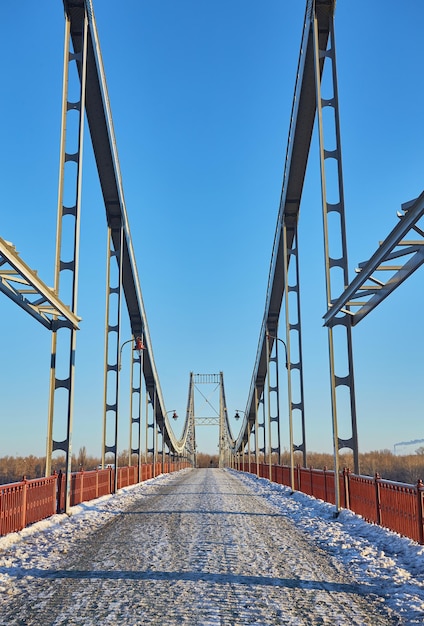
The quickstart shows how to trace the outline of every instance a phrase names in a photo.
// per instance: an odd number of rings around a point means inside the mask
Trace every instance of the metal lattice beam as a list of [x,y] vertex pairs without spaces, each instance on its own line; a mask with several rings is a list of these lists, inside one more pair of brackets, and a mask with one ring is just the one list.
[[[357,270],[358,274],[345,290],[340,297],[330,303],[330,308],[324,316],[324,325],[329,326],[335,325],[338,314],[350,317],[352,326],[358,323],[424,263],[424,231],[416,225],[424,214],[424,192],[416,199],[402,205],[402,212],[398,214],[399,222],[368,261],[360,264]],[[409,240],[404,238],[412,235],[415,239]],[[370,284],[365,283],[370,280]]]
[[59,298],[54,290],[46,285],[38,276],[36,271],[32,270],[21,258],[12,244],[0,238],[0,290],[13,301],[49,330],[56,330],[61,327],[78,329],[81,318],[74,314]]
[[215,416],[213,417],[195,417],[195,422],[196,426],[210,426],[219,425],[220,421],[220,420],[219,416]]

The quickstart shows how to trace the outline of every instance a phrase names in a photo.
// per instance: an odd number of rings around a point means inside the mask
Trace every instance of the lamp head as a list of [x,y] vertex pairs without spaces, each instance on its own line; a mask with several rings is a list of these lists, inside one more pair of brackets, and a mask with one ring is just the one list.
[[142,350],[146,349],[145,348],[141,337],[139,336],[135,338],[135,345],[134,350],[136,350],[139,354],[140,355]]

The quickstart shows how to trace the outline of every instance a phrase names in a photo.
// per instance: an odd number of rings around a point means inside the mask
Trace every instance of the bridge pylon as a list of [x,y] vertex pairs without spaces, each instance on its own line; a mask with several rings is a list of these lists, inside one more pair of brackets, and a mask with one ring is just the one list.
[[[195,427],[206,426],[218,426],[219,430],[218,439],[218,445],[219,467],[233,466],[233,450],[234,443],[228,418],[228,414],[225,395],[223,372],[213,374],[195,373],[190,373],[189,402],[192,413],[193,431],[195,431]],[[201,415],[202,411],[195,410],[195,404],[194,397],[196,392],[201,395],[209,413],[213,413],[213,415]],[[211,394],[207,395],[202,392],[199,387],[201,385],[207,385],[212,388]],[[211,397],[215,394],[215,400],[218,393],[218,410],[211,401]]]
[[[58,196],[56,246],[55,273],[54,291],[64,301],[69,303],[70,310],[76,315],[78,288],[80,217],[85,100],[86,92],[88,29],[88,16],[85,9],[80,15],[81,50],[77,55],[71,47],[71,24],[69,16],[65,14],[64,70],[63,77],[59,183]],[[72,432],[75,372],[76,328],[61,328],[52,332],[49,405],[48,415],[46,461],[46,476],[51,474],[52,452],[59,450],[64,451],[66,458],[65,510],[68,510],[70,503],[70,483],[72,452]],[[77,115],[77,150],[68,148],[67,131],[69,117]],[[69,85],[71,69],[79,84],[78,101],[69,101]],[[53,426],[58,423],[59,413],[62,421],[61,440],[54,439]],[[60,404],[57,400],[64,392],[65,398]],[[66,273],[70,277],[63,281]],[[69,191],[73,188],[73,198]],[[67,191],[65,204],[65,188]]]

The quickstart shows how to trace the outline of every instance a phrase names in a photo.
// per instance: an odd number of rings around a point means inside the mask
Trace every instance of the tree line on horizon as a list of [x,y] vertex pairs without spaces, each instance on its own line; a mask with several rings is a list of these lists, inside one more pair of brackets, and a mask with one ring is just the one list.
[[[424,480],[424,447],[417,449],[415,454],[399,456],[388,450],[376,451],[359,454],[360,470],[361,475],[373,476],[377,473],[381,478],[407,484],[416,484],[419,479]],[[45,457],[30,456],[8,456],[0,457],[0,484],[8,484],[21,481],[24,477],[28,479],[41,478],[45,473]],[[100,457],[89,455],[83,446],[77,455],[72,456],[72,472],[94,470],[100,466],[101,462]],[[333,455],[326,453],[310,452],[307,456],[307,466],[319,469],[333,469]],[[205,453],[197,453],[197,466],[202,468],[219,467],[219,456]],[[52,472],[65,471],[65,455],[52,458]],[[352,469],[353,465],[352,453],[340,454],[340,466]],[[129,456],[128,451],[124,451],[118,455],[118,467],[129,466]],[[281,465],[290,465],[289,453],[285,451],[281,457]],[[295,460],[296,464],[302,465],[302,455],[295,452]],[[269,462],[268,457],[262,454],[258,457],[260,462]],[[138,461],[137,455],[132,455],[131,465],[136,465]],[[110,456],[105,459],[106,464],[114,464],[114,459]],[[273,465],[278,463],[277,454],[272,454]],[[152,461],[150,454],[147,462]],[[253,453],[250,460],[254,461]],[[158,462],[162,460],[159,454]],[[244,461],[247,463],[247,454]]]

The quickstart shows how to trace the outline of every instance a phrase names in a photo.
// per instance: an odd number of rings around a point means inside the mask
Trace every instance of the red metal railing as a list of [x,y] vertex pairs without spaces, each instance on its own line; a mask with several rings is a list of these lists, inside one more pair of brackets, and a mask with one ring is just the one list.
[[0,490],[0,526],[2,530],[2,534],[6,534],[23,528],[26,524],[26,494],[24,482],[2,486]]
[[[341,506],[350,510],[363,517],[366,521],[377,524],[424,544],[424,486],[421,480],[415,485],[409,485],[381,479],[378,475],[373,477],[354,475],[345,469],[339,476],[339,483]],[[334,472],[326,469],[322,470],[297,466],[294,472],[294,488],[297,490],[335,505],[335,489]],[[270,472],[269,464],[263,464],[250,463],[250,473],[269,479],[271,473],[272,481],[291,487],[290,472],[290,467],[273,465]],[[248,463],[243,463],[244,471],[249,472]]]
[[0,533],[1,535],[20,530],[27,525],[53,515],[56,511],[56,500],[57,480],[56,476],[46,478],[31,480],[24,479],[18,483],[7,485],[0,485]]
[[[351,510],[370,522],[389,528],[424,545],[424,484],[419,480],[416,486],[382,480],[377,474],[374,478],[352,474],[345,469],[339,476],[340,493],[342,506]],[[7,485],[0,485],[0,535],[18,531],[30,524],[64,510],[65,496],[65,476],[61,474],[51,477],[29,480]],[[83,471],[71,474],[70,493],[70,501],[72,506],[113,492],[114,480],[114,469],[108,468],[87,472]],[[295,489],[330,503],[335,504],[334,472],[326,469],[322,470],[297,466],[294,473],[294,485]],[[140,474],[137,466],[118,468],[118,489],[147,480],[162,473],[173,472],[188,466],[185,462],[173,463],[166,462],[163,467],[161,463],[141,465]],[[273,465],[271,469],[272,481],[291,487],[290,467]],[[270,465],[250,463],[250,472],[264,478],[270,478]],[[244,471],[249,471],[248,463],[244,463]]]
[[24,481],[24,491],[26,488],[26,505],[25,526],[50,516],[56,512],[56,502],[57,484],[56,475],[51,477],[42,479],[35,479]]
[[[24,479],[20,482],[6,485],[0,485],[0,536],[21,530],[28,525],[46,518],[65,509],[65,474],[59,474],[44,478],[29,480]],[[70,500],[71,506],[103,496],[112,494],[114,485],[114,469],[109,468],[101,470],[75,472],[71,475],[70,488]],[[118,468],[118,489],[144,481],[163,473],[168,473],[188,467],[188,463],[180,461],[176,463],[165,463],[162,469],[162,463],[150,464],[142,464],[139,480],[139,466],[134,466]]]

